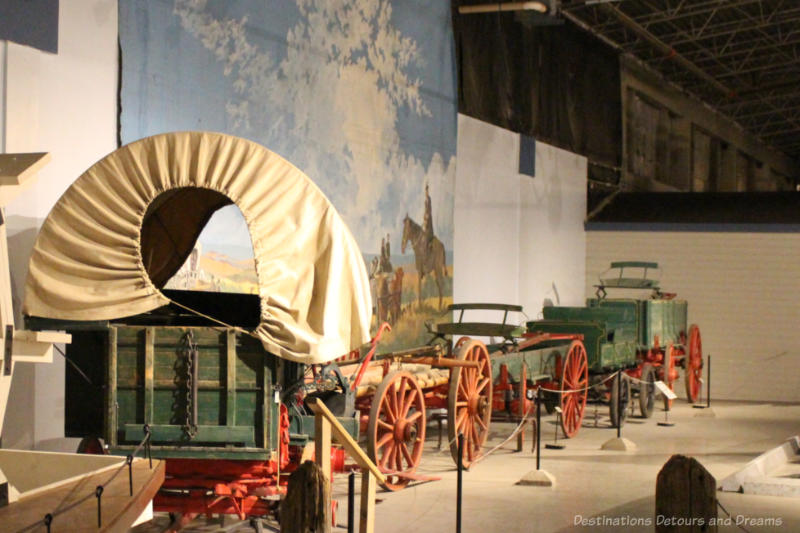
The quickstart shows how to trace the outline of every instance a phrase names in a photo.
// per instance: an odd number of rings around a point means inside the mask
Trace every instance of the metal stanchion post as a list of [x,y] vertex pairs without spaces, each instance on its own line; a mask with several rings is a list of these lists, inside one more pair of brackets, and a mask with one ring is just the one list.
[[354,507],[355,497],[354,493],[355,491],[355,478],[356,474],[353,470],[349,475],[348,484],[348,533],[354,533],[355,523],[355,511]]
[[129,481],[129,490],[130,496],[133,496],[133,492],[132,469],[132,465],[133,457],[132,455],[128,455],[126,459],[127,467],[128,465]]
[[542,393],[542,389],[540,386],[537,390],[536,420],[536,471],[540,470],[541,428],[541,415]]
[[102,494],[104,489],[102,485],[96,487],[95,495],[97,499],[97,517],[98,529],[102,528],[101,511],[101,500]]
[[517,484],[524,485],[546,487],[553,487],[555,484],[555,478],[548,472],[541,469],[541,460],[540,456],[541,444],[541,421],[542,389],[540,386],[537,390],[536,401],[536,432],[535,436],[536,456],[536,469],[526,474]]
[[[626,375],[621,369],[616,373],[616,383],[611,386],[616,388],[611,390],[616,392],[615,405],[617,418],[616,422],[617,436],[603,443],[600,449],[614,451],[623,451],[628,452],[637,450],[636,444],[629,440],[621,436],[621,429],[624,415],[622,397],[622,392],[623,388],[622,383]],[[630,384],[626,382],[627,397],[630,401]]]
[[149,464],[149,468],[152,469],[151,441],[151,429],[149,424],[145,424],[144,427],[145,439],[146,437],[145,446],[145,450],[148,458]]
[[695,417],[710,417],[712,418],[716,416],[711,406],[711,357],[709,353],[706,359],[706,380],[705,385],[706,397],[706,401],[704,405],[694,404],[693,408],[699,409]]
[[616,381],[617,394],[616,401],[617,425],[617,439],[621,438],[621,430],[623,414],[621,410],[621,393],[622,371],[619,371]]
[[710,408],[711,398],[710,390],[711,382],[711,356],[710,353],[707,357],[707,389],[706,387],[707,393],[707,407]]
[[461,533],[462,498],[463,456],[463,451],[464,437],[462,433],[459,433],[458,438],[457,485],[457,506],[456,529],[456,533]]

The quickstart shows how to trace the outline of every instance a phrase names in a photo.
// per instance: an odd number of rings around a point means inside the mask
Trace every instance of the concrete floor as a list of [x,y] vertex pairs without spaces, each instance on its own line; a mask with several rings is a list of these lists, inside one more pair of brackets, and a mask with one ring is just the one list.
[[[525,450],[517,454],[513,441],[464,473],[462,528],[463,533],[557,533],[575,531],[598,533],[621,531],[654,532],[654,497],[656,475],[671,455],[678,453],[695,457],[718,480],[737,470],[760,453],[780,444],[787,438],[800,433],[800,405],[784,405],[717,402],[713,405],[714,418],[696,416],[701,412],[677,400],[669,416],[675,427],[660,427],[655,423],[664,419],[664,412],[658,408],[652,419],[630,418],[623,428],[623,436],[637,444],[636,452],[612,452],[599,449],[603,442],[616,436],[616,430],[609,427],[606,407],[598,406],[596,426],[594,406],[588,405],[583,427],[575,438],[566,441],[564,450],[542,449],[541,466],[556,478],[556,487],[548,488],[515,485],[517,481],[535,467],[535,456],[530,449],[530,432],[526,436]],[[426,451],[419,470],[421,474],[442,477],[439,481],[414,484],[401,491],[393,493],[379,491],[376,509],[376,531],[382,533],[438,533],[456,530],[456,472],[448,451],[436,450],[436,424],[429,426]],[[721,524],[719,532],[740,532],[736,518],[750,532],[800,531],[800,505],[796,499],[718,492],[719,501],[733,517],[729,525]],[[192,532],[231,531],[252,531],[247,524],[229,520],[224,525],[199,519],[184,530]],[[347,477],[339,474],[334,481],[334,497],[340,501],[336,531],[346,531],[347,510],[346,505]],[[493,422],[487,449],[499,444],[513,431],[515,424]],[[137,533],[163,530],[168,520],[166,516],[158,516],[151,524],[137,528]],[[555,425],[554,416],[543,418],[543,443],[552,442]],[[266,530],[277,530],[276,524],[267,524]],[[721,510],[718,518],[727,518]]]

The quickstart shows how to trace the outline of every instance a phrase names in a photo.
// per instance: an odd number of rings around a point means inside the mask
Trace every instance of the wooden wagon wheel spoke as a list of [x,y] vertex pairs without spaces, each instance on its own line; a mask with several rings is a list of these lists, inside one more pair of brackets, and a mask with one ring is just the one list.
[[388,468],[387,467],[387,463],[392,464],[395,455],[396,447],[393,441],[387,447],[387,451],[385,451],[378,465],[384,469]]
[[401,443],[397,446],[397,450],[395,454],[395,460],[396,472],[400,472],[404,471],[403,462],[403,455],[402,451],[403,447],[403,443]]
[[423,416],[423,412],[417,411],[412,414],[413,415],[408,416],[406,420],[408,423],[412,423],[418,419]]
[[385,419],[389,424],[393,424],[397,418],[396,412],[394,407],[395,399],[395,395],[394,390],[387,390],[384,397],[380,399],[378,403],[383,405],[381,412],[381,418]]
[[463,374],[462,378],[464,382],[464,388],[466,392],[465,397],[472,397],[474,394],[474,386],[473,379],[471,375],[471,369],[468,368],[463,370]]
[[459,396],[461,397],[465,397],[465,398],[469,396],[469,393],[467,389],[467,385],[465,384],[463,380],[460,380],[458,386],[460,390],[459,391]]
[[[467,415],[467,409],[459,409],[455,424],[458,430],[461,431],[466,421]],[[465,404],[468,402],[464,402]]]
[[[400,417],[400,406],[402,401],[400,394],[400,383],[395,383],[393,387],[393,391],[391,396],[392,400],[391,402],[392,410],[394,417],[394,421],[397,421]],[[401,383],[404,378],[401,378]]]
[[391,432],[388,432],[383,434],[383,436],[378,439],[376,443],[376,449],[379,449],[378,450],[382,448],[387,444],[393,441],[393,436]]
[[457,349],[455,355],[458,360],[475,361],[479,364],[475,368],[457,367],[451,369],[448,399],[448,433],[451,451],[454,461],[458,462],[458,434],[464,435],[464,450],[463,463],[466,468],[480,456],[481,449],[488,436],[491,413],[492,391],[491,365],[486,347],[480,341],[466,340]]
[[584,384],[588,382],[588,378],[586,377],[588,374],[588,366],[585,358],[579,368],[576,372],[576,378],[579,383],[584,383]]
[[466,446],[466,452],[468,457],[468,461],[471,462],[475,459],[476,455],[476,448],[474,444],[479,440],[478,434],[476,429],[474,425],[469,426],[469,435],[470,433],[469,443],[470,445]]
[[408,394],[402,404],[398,418],[398,419],[402,420],[408,418],[408,413],[415,400],[413,392],[412,394]]
[[485,388],[486,386],[490,384],[490,382],[489,378],[484,378],[480,383],[477,388],[476,391],[478,393],[482,392]]
[[377,389],[373,397],[367,431],[367,450],[369,457],[388,475],[384,486],[390,490],[398,490],[406,486],[411,479],[396,474],[409,474],[415,471],[420,461],[424,445],[426,418],[423,392],[413,375],[403,371],[396,371],[387,375]]
[[564,435],[569,438],[575,435],[580,428],[584,414],[588,392],[585,388],[588,381],[588,362],[585,348],[581,342],[576,340],[569,347],[562,372],[560,401],[562,411],[561,424]]
[[401,452],[397,454],[398,460],[398,471],[402,471],[402,460],[404,460],[407,465],[413,464],[413,460],[406,444],[401,442],[398,447]]

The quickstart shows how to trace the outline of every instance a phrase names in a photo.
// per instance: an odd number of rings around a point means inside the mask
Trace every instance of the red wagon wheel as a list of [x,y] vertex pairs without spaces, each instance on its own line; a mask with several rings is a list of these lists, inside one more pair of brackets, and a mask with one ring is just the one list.
[[478,367],[454,367],[451,371],[448,398],[448,435],[452,457],[458,464],[458,433],[464,434],[464,451],[463,464],[466,469],[480,456],[482,447],[488,436],[492,406],[492,372],[488,352],[484,344],[476,340],[469,340],[460,345],[456,353],[457,360],[478,361]]
[[699,329],[697,325],[691,325],[689,332],[688,352],[685,367],[685,382],[687,398],[690,403],[694,403],[698,401],[700,396],[702,371],[703,366],[702,343]]
[[[674,391],[674,385],[675,375],[677,372],[675,369],[675,350],[672,344],[670,343],[664,353],[664,359],[662,367],[662,380],[669,389]],[[664,403],[664,410],[670,410],[672,406],[672,401],[665,396],[663,397]]]
[[471,338],[467,336],[461,336],[455,344],[453,348],[454,352],[457,352],[459,348],[465,344],[467,342],[471,340]]
[[371,407],[367,431],[367,450],[370,458],[386,475],[385,487],[390,490],[400,490],[410,482],[409,478],[394,474],[402,473],[409,474],[414,472],[419,464],[423,450],[425,438],[426,418],[423,392],[413,375],[404,371],[396,371],[387,375],[377,389]]
[[584,415],[588,392],[588,362],[585,347],[581,341],[576,340],[572,342],[566,355],[562,374],[561,385],[560,404],[562,411],[561,424],[565,437],[570,438],[576,434],[581,426]]

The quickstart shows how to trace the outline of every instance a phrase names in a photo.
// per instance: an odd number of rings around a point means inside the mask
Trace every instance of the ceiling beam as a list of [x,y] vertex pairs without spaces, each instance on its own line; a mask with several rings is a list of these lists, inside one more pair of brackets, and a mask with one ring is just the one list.
[[[684,2],[675,9],[656,9],[651,13],[631,17],[638,23],[644,27],[649,27],[655,24],[705,15],[717,11],[721,8],[735,7],[761,3],[761,0],[714,0],[706,2]],[[573,12],[583,10],[596,9],[598,5],[587,5],[582,2],[580,3],[574,2],[568,5],[562,3],[562,11],[567,10]],[[612,23],[607,22],[595,27],[595,29],[602,31],[608,28]]]
[[698,47],[693,50],[683,50],[682,53],[688,59],[699,64],[709,60],[706,52],[710,51],[718,58],[727,60],[738,56],[747,55],[756,52],[767,50],[775,50],[776,46],[784,47],[800,45],[800,38],[777,43],[767,40],[765,37],[761,36],[757,38],[733,42],[732,49],[723,51],[714,47]]
[[681,65],[684,69],[688,70],[726,96],[730,96],[734,93],[730,88],[723,84],[688,60],[676,52],[674,48],[664,42],[634,21],[633,19],[615,7],[609,4],[601,4],[602,8],[619,20],[621,24],[629,29],[662,53],[668,58]]
[[[783,25],[790,26],[800,20],[800,8],[783,10],[778,21],[766,21],[755,24],[749,23],[745,25],[740,19],[715,25],[710,31],[703,34],[696,35],[689,31],[676,32],[661,34],[660,37],[674,46],[706,40],[729,35],[743,30],[748,31]],[[684,39],[679,37],[683,34],[687,35]]]
[[798,102],[793,105],[782,107],[779,112],[774,109],[763,110],[746,113],[738,113],[731,115],[737,120],[751,119],[765,116],[776,115],[780,116],[782,120],[782,114],[800,110],[800,102]]
[[800,57],[780,63],[767,63],[760,60],[766,59],[760,56],[749,62],[754,66],[747,68],[742,68],[728,67],[728,72],[717,74],[715,78],[727,78],[755,72],[770,71],[772,70],[777,71],[798,65],[800,65]]
[[786,92],[796,92],[800,87],[800,79],[785,80],[785,79],[779,82],[757,86],[752,89],[744,90],[738,93],[740,97],[745,98],[753,94],[759,94],[770,93],[775,94],[776,91],[785,91],[788,89],[790,90]]

